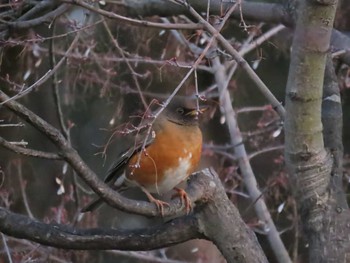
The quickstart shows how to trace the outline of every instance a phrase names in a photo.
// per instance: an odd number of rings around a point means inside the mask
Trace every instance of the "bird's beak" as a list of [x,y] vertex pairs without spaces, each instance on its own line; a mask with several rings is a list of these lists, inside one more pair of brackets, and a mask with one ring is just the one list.
[[205,106],[200,106],[199,109],[194,109],[187,113],[185,114],[188,116],[197,116],[204,113],[209,107]]

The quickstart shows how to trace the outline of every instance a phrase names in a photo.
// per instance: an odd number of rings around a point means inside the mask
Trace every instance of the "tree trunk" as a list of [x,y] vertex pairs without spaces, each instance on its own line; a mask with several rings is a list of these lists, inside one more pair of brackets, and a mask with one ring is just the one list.
[[[346,250],[349,240],[349,228],[345,224],[349,214],[344,197],[341,193],[341,175],[339,171],[342,150],[337,143],[331,143],[330,136],[340,139],[339,134],[341,127],[332,125],[328,122],[323,133],[321,118],[322,88],[327,54],[336,7],[336,1],[309,1],[305,0],[300,2],[298,13],[298,19],[293,42],[291,63],[287,87],[286,100],[286,117],[285,124],[286,144],[285,153],[287,166],[295,189],[304,232],[309,243],[309,262],[346,262]],[[339,93],[328,91],[324,101],[324,114],[328,112],[328,117],[338,109],[338,121],[339,119]],[[336,85],[333,78],[329,78],[331,72],[328,69],[325,85],[332,86]],[[335,128],[339,129],[334,135],[331,131]],[[322,135],[326,136],[325,143]],[[323,121],[328,119],[324,116]]]

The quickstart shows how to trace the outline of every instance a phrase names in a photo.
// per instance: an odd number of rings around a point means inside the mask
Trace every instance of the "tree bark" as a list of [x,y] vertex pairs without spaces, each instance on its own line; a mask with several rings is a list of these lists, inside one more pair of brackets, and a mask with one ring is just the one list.
[[243,263],[268,262],[254,234],[242,220],[237,209],[228,198],[219,178],[214,171],[210,171],[213,175],[214,181],[212,181],[211,187],[216,187],[212,197],[203,209],[199,210],[197,216],[199,220],[199,227],[202,233],[216,245],[222,253],[228,262]]
[[[334,158],[334,152],[339,157],[341,150],[338,145],[325,138],[325,144],[323,135],[330,139],[330,122],[322,133],[321,111],[323,79],[326,61],[326,56],[329,49],[329,44],[336,7],[336,1],[309,1],[305,0],[300,2],[298,13],[298,20],[296,26],[292,49],[292,56],[286,94],[286,117],[285,124],[286,144],[285,153],[287,166],[296,191],[296,195],[301,216],[301,220],[306,237],[309,243],[309,262],[346,262],[346,245],[349,241],[349,228],[344,225],[348,212],[343,197],[339,197],[335,188],[340,187],[338,178],[342,176],[331,173],[339,170],[332,168],[340,162]],[[339,102],[339,93],[332,93],[328,90],[324,103],[324,107],[333,103],[333,111]],[[333,79],[328,78],[332,75],[327,74],[326,85],[334,85]],[[335,133],[332,138],[339,138],[339,133]],[[343,230],[342,239],[338,235]],[[339,125],[331,127],[340,129]],[[327,117],[323,117],[324,123]],[[324,114],[328,112],[324,110]]]

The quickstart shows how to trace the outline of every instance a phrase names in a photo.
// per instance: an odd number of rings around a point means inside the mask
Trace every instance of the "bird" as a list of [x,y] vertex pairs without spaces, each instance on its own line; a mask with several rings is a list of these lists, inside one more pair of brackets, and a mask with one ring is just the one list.
[[[161,108],[161,111],[150,125],[142,125],[150,128],[143,136],[139,134],[127,151],[122,154],[108,172],[104,182],[109,185],[115,190],[121,193],[131,187],[139,187],[145,193],[149,200],[156,205],[162,216],[164,213],[164,206],[170,206],[167,202],[154,198],[152,194],[162,195],[173,190],[177,191],[174,196],[179,195],[188,215],[192,208],[191,202],[186,193],[182,188],[177,187],[180,183],[186,180],[195,171],[199,164],[202,150],[202,133],[198,124],[199,114],[203,113],[207,108],[198,106],[195,100],[181,97],[183,98],[173,98],[165,108]],[[99,207],[103,202],[100,197],[89,204],[80,211],[83,213],[92,211]]]

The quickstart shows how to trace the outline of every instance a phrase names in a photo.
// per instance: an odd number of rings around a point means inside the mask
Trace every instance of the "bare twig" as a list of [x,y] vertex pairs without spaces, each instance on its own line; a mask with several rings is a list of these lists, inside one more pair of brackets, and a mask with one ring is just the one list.
[[148,105],[143,95],[137,76],[137,74],[129,62],[127,61],[123,51],[120,47],[119,44],[115,38],[114,38],[112,33],[106,21],[103,21],[103,23],[104,27],[108,34],[108,35],[115,47],[118,51],[120,55],[125,61],[130,71],[138,92],[139,96],[144,107],[144,109],[148,109]]
[[17,123],[15,124],[0,124],[0,128],[13,127],[22,127],[26,126],[22,123]]
[[[52,76],[52,91],[56,107],[57,118],[59,122],[61,130],[64,136],[70,141],[69,134],[69,132],[65,124],[61,104],[58,87],[58,81],[56,72],[54,72]],[[56,59],[54,54],[53,53],[54,48],[55,50],[54,44],[54,40],[55,39],[51,38],[49,44],[49,59],[51,68],[54,68],[56,64]],[[52,36],[54,35],[56,26],[55,22],[54,21],[51,28],[51,32]]]
[[71,44],[65,53],[65,54],[57,64],[53,68],[48,71],[38,80],[33,84],[27,88],[22,91],[21,91],[14,96],[9,98],[5,101],[1,101],[0,105],[2,105],[12,100],[15,100],[20,98],[24,96],[30,92],[35,88],[39,87],[40,86],[53,76],[54,73],[59,69],[66,59],[68,54],[70,53],[79,39],[79,33],[72,42]]
[[223,156],[230,160],[235,161],[237,161],[237,157],[233,154],[229,153],[226,151],[218,149],[213,150],[215,153]]
[[2,240],[5,250],[9,263],[13,263],[10,251],[9,252],[9,247],[8,247],[5,235],[2,232],[1,234]]
[[[14,246],[18,246],[19,245],[24,246],[32,251],[39,253],[41,257],[45,259],[45,262],[49,261],[50,262],[67,263],[71,263],[71,261],[68,261],[61,258],[60,257],[53,254],[51,249],[45,246],[42,246],[27,240],[15,238],[8,236],[9,240]],[[28,262],[30,260],[28,260],[24,262]],[[31,259],[34,260],[36,259]]]
[[246,31],[247,33],[249,26],[247,26],[245,22],[243,17],[242,6],[242,0],[238,0],[239,6],[240,22],[240,26],[243,27],[244,31]]
[[19,182],[20,187],[24,205],[28,215],[31,219],[34,219],[34,217],[32,213],[29,205],[27,196],[25,188],[25,183],[23,179],[22,172],[22,163],[20,159],[16,166],[17,167],[17,171]]
[[279,101],[275,97],[268,88],[262,81],[255,72],[249,65],[247,62],[231,45],[218,31],[218,30],[211,25],[195,10],[189,5],[185,2],[181,1],[178,1],[186,6],[192,15],[200,22],[204,25],[205,29],[215,37],[221,44],[226,50],[237,62],[246,72],[255,83],[259,89],[277,111],[282,118],[284,118],[285,110]]
[[7,141],[1,137],[0,138],[0,145],[1,145],[9,150],[10,150],[18,154],[24,155],[27,156],[36,157],[45,159],[58,160],[62,160],[62,157],[57,154],[34,150],[21,147]]
[[[9,101],[18,99],[24,96],[34,89],[34,88],[39,86],[47,80],[52,75],[50,74],[52,70],[50,69],[39,79],[33,84],[27,88],[25,89],[21,89],[17,94],[7,100]],[[8,101],[3,101],[5,102],[1,102],[0,105],[2,105]]]
[[9,141],[10,144],[15,145],[27,146],[28,144],[28,142],[21,140],[23,141]]
[[[99,20],[95,22],[85,26],[69,31],[65,33],[52,35],[52,36],[45,37],[41,35],[37,34],[37,37],[25,39],[23,40],[13,39],[9,39],[3,44],[6,45],[23,45],[27,43],[41,43],[45,41],[66,37],[72,34],[74,34],[85,30],[95,26],[101,23],[104,20]],[[56,51],[54,52],[60,55],[64,55],[66,53],[64,52],[58,52]],[[39,50],[47,51],[47,49],[46,48],[38,47]],[[77,56],[73,54],[69,56]]]
[[130,251],[126,251],[114,250],[112,251],[107,251],[107,253],[117,255],[128,256],[126,257],[137,259],[142,261],[143,262],[162,263],[186,263],[188,262],[176,260],[171,259],[163,258],[156,257],[148,254],[138,252]]
[[270,105],[266,105],[264,106],[260,106],[250,107],[246,107],[238,109],[236,111],[237,114],[246,113],[257,111],[265,111],[272,107]]
[[[120,62],[125,63],[125,62],[141,64],[149,64],[163,66],[165,65],[168,66],[178,67],[191,68],[194,62],[183,62],[183,61],[175,63],[171,60],[159,60],[142,57],[137,56],[128,58],[119,57],[103,56],[98,56],[91,58],[87,57],[82,54],[73,53],[75,54],[70,54],[66,57],[69,57],[67,58],[90,60],[92,59],[97,61],[116,62]],[[198,65],[196,69],[210,72],[211,69],[209,67],[202,65]],[[63,55],[65,52],[59,50],[55,50],[53,53],[60,55]],[[49,51],[45,48],[39,47],[40,52],[41,51],[46,52]]]
[[280,24],[272,28],[266,32],[256,39],[251,42],[250,44],[243,46],[243,48],[239,50],[239,54],[242,56],[243,56],[262,44],[263,43],[268,40],[282,30],[286,28],[284,25]]
[[332,53],[332,58],[336,58],[347,53],[349,51],[347,50],[343,49]]
[[244,138],[249,137],[255,136],[270,132],[276,131],[276,129],[279,129],[274,125],[270,125],[264,128],[261,128],[254,131],[242,132],[240,133],[242,134]]
[[265,148],[260,150],[253,153],[248,156],[248,159],[251,159],[257,156],[258,155],[268,152],[273,151],[279,150],[283,150],[284,149],[284,145],[279,145],[281,146],[277,146]]
[[[251,44],[248,43],[244,45],[240,48],[239,53],[242,57],[248,53],[259,46],[264,42],[266,41],[279,32],[285,28],[285,26],[281,25],[279,25],[269,30],[265,33],[250,43]],[[228,86],[229,81],[231,80],[236,70],[238,65],[236,61],[232,61],[232,62],[227,64],[227,67],[231,67],[227,75],[228,75],[227,82],[225,85]]]

